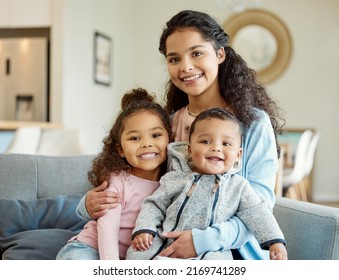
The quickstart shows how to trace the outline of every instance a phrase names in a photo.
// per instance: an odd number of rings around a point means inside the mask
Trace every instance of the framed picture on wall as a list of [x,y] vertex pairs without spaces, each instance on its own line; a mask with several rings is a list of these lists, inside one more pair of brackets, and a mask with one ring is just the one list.
[[94,79],[95,83],[96,83],[108,86],[111,84],[112,76],[111,55],[112,57],[112,45],[111,38],[101,33],[96,31],[94,34]]

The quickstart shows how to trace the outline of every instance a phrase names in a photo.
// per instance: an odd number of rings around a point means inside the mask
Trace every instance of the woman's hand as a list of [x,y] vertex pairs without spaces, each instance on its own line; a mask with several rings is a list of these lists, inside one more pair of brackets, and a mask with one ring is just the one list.
[[106,191],[104,191],[107,187],[109,182],[105,181],[99,186],[88,191],[86,195],[85,205],[88,213],[91,217],[92,219],[96,219],[106,214],[106,212],[110,209],[115,208],[120,202],[121,204],[121,199],[118,193]]
[[192,232],[191,230],[185,230],[187,231],[167,232],[163,232],[162,235],[167,238],[172,239],[176,239],[173,243],[159,254],[159,256],[164,256],[174,258],[182,258],[186,259],[190,258],[195,257],[197,256],[194,245],[193,241]]

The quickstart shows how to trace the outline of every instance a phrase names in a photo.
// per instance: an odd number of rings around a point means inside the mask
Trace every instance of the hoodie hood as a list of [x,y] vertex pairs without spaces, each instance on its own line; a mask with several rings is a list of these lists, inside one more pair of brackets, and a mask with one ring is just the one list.
[[[192,171],[193,167],[194,167],[193,164],[192,160],[189,155],[188,150],[188,142],[173,142],[168,144],[167,150],[168,156],[168,171],[176,170],[180,170],[185,172]],[[232,168],[226,173],[230,174],[234,174],[240,171],[241,169],[241,159],[238,164]]]

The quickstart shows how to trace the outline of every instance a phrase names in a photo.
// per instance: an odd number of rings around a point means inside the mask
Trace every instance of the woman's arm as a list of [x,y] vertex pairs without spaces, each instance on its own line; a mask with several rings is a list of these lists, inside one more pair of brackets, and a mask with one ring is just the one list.
[[262,111],[256,110],[259,117],[250,127],[245,133],[242,144],[243,145],[242,168],[239,174],[248,180],[250,184],[256,192],[269,206],[272,210],[275,202],[275,194],[274,192],[276,179],[278,168],[278,161],[275,137],[273,129],[268,115]]
[[[235,249],[241,247],[246,241],[247,236],[246,233],[248,230],[241,220],[237,217],[234,217],[227,222],[212,225],[203,230],[195,229],[183,231],[171,232],[163,233],[163,236],[172,239],[176,239],[171,245],[161,252],[160,256],[165,256],[175,258],[192,258],[206,251],[213,251],[231,249]],[[233,238],[228,238],[228,236],[233,236]]]
[[87,221],[92,219],[88,213],[86,209],[85,202],[87,193],[81,199],[78,204],[76,210],[76,214],[83,220]]
[[106,214],[108,210],[117,207],[117,205],[121,203],[121,198],[118,193],[109,191],[105,191],[108,184],[105,180],[101,185],[90,190],[86,193],[80,201],[77,207],[76,212],[78,216],[84,220],[96,219]]

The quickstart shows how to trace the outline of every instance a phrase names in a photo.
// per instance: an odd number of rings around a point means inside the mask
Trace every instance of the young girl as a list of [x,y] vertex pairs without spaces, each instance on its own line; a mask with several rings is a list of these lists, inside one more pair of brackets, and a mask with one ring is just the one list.
[[[255,72],[247,67],[245,62],[229,45],[229,37],[218,23],[208,15],[201,12],[187,10],[178,13],[168,21],[160,39],[159,50],[166,58],[170,79],[168,83],[165,108],[172,116],[172,127],[174,131],[176,141],[186,141],[191,123],[200,112],[215,107],[227,108],[238,118],[244,127],[244,136],[242,140],[243,153],[242,158],[242,169],[237,173],[247,179],[258,194],[272,209],[275,201],[274,189],[280,149],[276,142],[277,135],[281,132],[280,120],[277,106],[267,93],[262,85],[257,81]],[[238,248],[234,253],[235,258],[254,259],[268,259],[268,255],[260,249],[259,244],[240,219],[234,217],[227,222],[213,225],[203,230],[196,229],[169,233],[167,237],[177,239],[168,248],[161,253],[166,256],[185,258],[195,257],[205,251],[216,250],[221,247]],[[115,193],[101,192],[105,188],[105,184],[87,193],[86,203],[88,212],[93,219],[102,215],[118,202]],[[88,217],[85,206],[85,198],[78,207],[83,217]]]
[[154,97],[150,96],[144,89],[138,89],[124,95],[122,102],[122,110],[116,120],[109,134],[103,141],[103,151],[94,159],[92,168],[88,175],[90,181],[95,187],[105,181],[109,182],[107,190],[118,193],[121,197],[121,204],[111,210],[104,216],[96,220],[89,221],[81,232],[67,243],[58,254],[57,259],[125,259],[127,249],[131,242],[131,234],[143,199],[153,193],[159,185],[159,178],[166,171],[167,147],[172,135],[169,117],[161,106],[153,102]]

